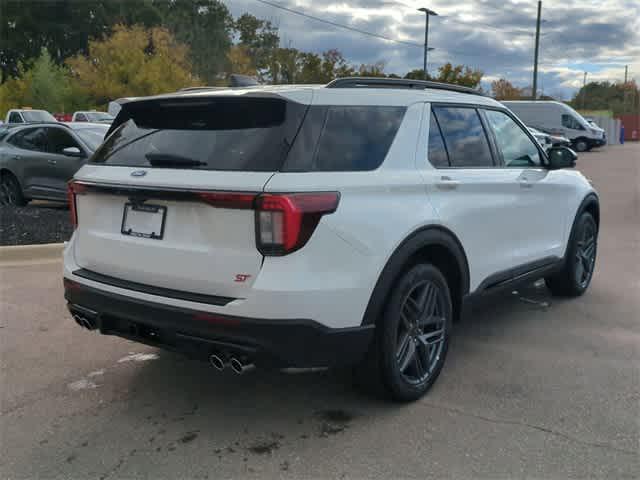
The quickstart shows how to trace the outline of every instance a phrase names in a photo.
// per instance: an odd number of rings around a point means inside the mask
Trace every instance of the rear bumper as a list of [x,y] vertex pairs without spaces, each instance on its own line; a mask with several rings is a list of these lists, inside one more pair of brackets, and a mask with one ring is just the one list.
[[189,356],[205,360],[212,354],[242,356],[258,365],[280,367],[319,367],[355,364],[364,356],[373,338],[374,326],[342,328],[330,328],[311,320],[273,320],[236,317],[187,309],[150,302],[97,289],[65,278],[65,295],[70,311],[91,321],[91,326],[106,335],[114,335],[142,343],[183,353]]

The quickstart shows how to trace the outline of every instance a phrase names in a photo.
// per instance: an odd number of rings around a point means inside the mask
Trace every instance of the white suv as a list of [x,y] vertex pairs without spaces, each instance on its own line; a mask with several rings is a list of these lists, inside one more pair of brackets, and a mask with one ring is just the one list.
[[587,179],[573,169],[575,154],[567,148],[551,149],[548,156],[520,121],[500,103],[467,89],[428,82],[361,78],[336,80],[325,86],[293,86],[191,91],[126,102],[102,146],[68,186],[76,230],[64,253],[65,296],[76,322],[87,328],[207,359],[219,370],[229,366],[239,374],[256,365],[280,367],[355,366],[357,378],[382,387],[396,400],[418,399],[433,384],[445,360],[453,322],[472,299],[512,287],[515,283],[545,278],[552,293],[575,296],[585,292],[594,270],[599,219],[599,200]]

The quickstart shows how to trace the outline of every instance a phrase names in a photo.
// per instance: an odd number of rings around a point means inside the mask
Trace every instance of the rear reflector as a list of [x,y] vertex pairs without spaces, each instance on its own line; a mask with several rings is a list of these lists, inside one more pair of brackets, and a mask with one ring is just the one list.
[[301,248],[305,245],[313,233],[323,215],[333,213],[337,208],[339,201],[339,192],[327,192],[325,193],[267,194],[259,195],[256,200],[256,240],[258,250],[265,255],[285,255]]

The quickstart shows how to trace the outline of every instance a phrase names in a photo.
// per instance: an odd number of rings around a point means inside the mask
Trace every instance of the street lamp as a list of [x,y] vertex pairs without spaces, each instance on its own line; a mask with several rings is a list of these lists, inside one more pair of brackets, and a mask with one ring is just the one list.
[[437,16],[438,14],[434,11],[423,7],[418,9],[418,11],[424,12],[426,17],[425,24],[425,31],[424,54],[424,61],[423,65],[424,79],[427,80],[427,63],[428,51],[433,49],[428,47],[428,41],[429,19],[430,16]]

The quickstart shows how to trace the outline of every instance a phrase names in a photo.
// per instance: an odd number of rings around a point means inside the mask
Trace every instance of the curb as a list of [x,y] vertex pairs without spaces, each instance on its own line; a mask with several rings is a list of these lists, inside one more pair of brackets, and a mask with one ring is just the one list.
[[56,243],[52,244],[29,245],[13,246],[0,246],[0,266],[8,266],[30,264],[49,263],[61,261],[64,247],[64,243]]

